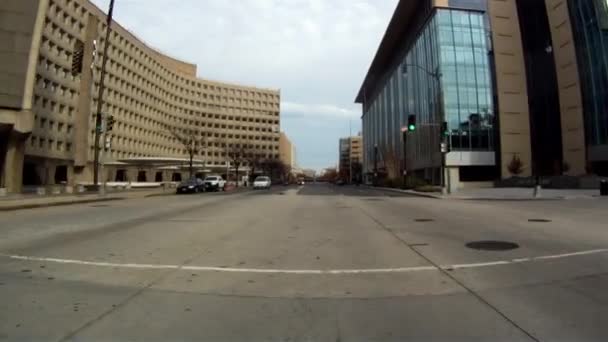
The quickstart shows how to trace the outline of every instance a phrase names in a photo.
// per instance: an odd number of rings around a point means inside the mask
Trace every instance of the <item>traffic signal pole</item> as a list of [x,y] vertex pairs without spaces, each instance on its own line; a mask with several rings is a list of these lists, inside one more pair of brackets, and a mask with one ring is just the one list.
[[[95,187],[98,188],[101,193],[105,193],[105,189],[99,187],[99,180],[100,172],[103,172],[103,167],[100,167],[100,161],[101,153],[100,142],[103,129],[102,125],[104,120],[102,112],[103,106],[104,82],[108,57],[108,53],[110,42],[111,25],[112,21],[114,5],[115,0],[110,0],[110,2],[106,24],[106,31],[100,76],[99,85],[99,90],[97,100],[94,141],[94,169],[93,182]],[[104,138],[104,150],[105,148],[105,136]]]

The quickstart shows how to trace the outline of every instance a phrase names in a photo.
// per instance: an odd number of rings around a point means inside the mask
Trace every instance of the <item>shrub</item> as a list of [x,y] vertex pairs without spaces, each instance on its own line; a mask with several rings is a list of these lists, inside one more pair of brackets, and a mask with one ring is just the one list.
[[517,155],[514,155],[507,167],[509,172],[513,175],[517,176],[524,172],[523,171],[523,163]]
[[405,184],[405,187],[409,189],[415,189],[415,188],[424,186],[428,185],[428,181],[427,183],[424,179],[418,178],[419,177],[412,175],[414,176],[409,176],[407,179],[407,184]]

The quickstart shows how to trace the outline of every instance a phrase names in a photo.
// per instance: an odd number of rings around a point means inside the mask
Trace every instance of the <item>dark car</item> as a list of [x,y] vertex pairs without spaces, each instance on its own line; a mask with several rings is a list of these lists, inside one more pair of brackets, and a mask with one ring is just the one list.
[[191,179],[183,182],[178,185],[177,190],[177,194],[192,193],[196,193],[203,192],[204,190],[204,184],[202,180],[197,178],[198,179]]

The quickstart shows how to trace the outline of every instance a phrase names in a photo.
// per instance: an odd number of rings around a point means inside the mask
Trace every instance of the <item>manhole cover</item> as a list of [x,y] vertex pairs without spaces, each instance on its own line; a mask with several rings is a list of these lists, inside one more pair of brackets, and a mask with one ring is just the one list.
[[476,241],[474,242],[470,242],[466,244],[466,247],[473,249],[479,250],[490,251],[504,251],[511,250],[519,248],[519,245],[515,243],[503,241]]
[[435,220],[431,219],[416,219],[413,221],[418,222],[432,222]]
[[545,219],[529,219],[528,222],[541,223],[548,223],[553,221],[546,219]]

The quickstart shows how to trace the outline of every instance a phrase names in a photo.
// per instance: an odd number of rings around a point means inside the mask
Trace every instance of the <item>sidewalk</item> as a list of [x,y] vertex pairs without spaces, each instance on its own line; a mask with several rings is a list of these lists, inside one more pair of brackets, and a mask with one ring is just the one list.
[[170,189],[157,188],[155,189],[135,190],[110,192],[105,195],[101,195],[92,193],[84,194],[68,194],[41,196],[40,195],[24,194],[9,195],[5,197],[0,197],[0,211],[8,211],[46,207],[59,206],[78,204],[101,202],[113,201],[138,198],[142,198],[174,194],[176,189]]
[[534,197],[534,188],[486,188],[484,189],[467,189],[461,190],[457,193],[444,196],[439,195],[440,197],[448,199],[473,200],[558,200],[581,199],[586,199],[599,198],[599,190],[579,189],[540,189],[540,197]]
[[589,199],[600,198],[599,194],[599,190],[575,189],[541,189],[540,196],[535,198],[533,195],[534,189],[530,188],[492,188],[464,189],[452,194],[446,195],[442,195],[438,193],[433,193],[419,192],[411,190],[405,190],[390,188],[375,188],[378,189],[402,193],[405,193],[416,196],[439,199],[458,200],[551,200]]

